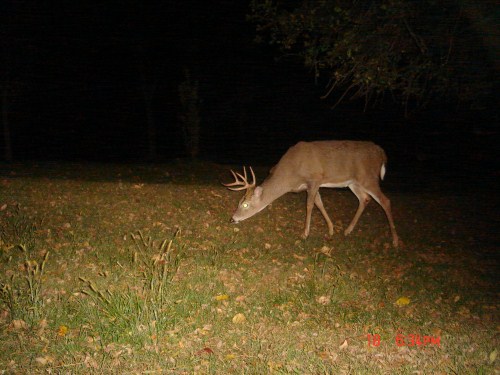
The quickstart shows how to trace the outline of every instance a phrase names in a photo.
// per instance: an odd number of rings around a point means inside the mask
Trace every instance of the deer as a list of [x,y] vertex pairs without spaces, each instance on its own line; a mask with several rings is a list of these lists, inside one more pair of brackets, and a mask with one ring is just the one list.
[[256,180],[254,170],[250,167],[252,182],[248,182],[247,170],[243,166],[243,174],[230,170],[235,180],[231,183],[223,184],[228,189],[234,191],[246,190],[230,220],[233,223],[238,223],[253,216],[261,211],[278,198],[289,192],[297,192],[307,191],[306,216],[304,232],[302,236],[305,240],[310,235],[311,217],[314,206],[318,208],[327,224],[329,236],[333,236],[334,226],[324,207],[319,190],[321,188],[349,188],[358,199],[359,203],[357,210],[351,222],[344,232],[345,237],[352,232],[365,208],[372,198],[383,208],[388,221],[392,237],[393,246],[397,249],[399,241],[393,219],[390,200],[381,192],[380,181],[385,177],[387,158],[386,153],[381,147],[370,141],[333,140],[325,141],[300,142],[289,148],[279,161],[271,170],[267,177],[260,186],[256,186]]

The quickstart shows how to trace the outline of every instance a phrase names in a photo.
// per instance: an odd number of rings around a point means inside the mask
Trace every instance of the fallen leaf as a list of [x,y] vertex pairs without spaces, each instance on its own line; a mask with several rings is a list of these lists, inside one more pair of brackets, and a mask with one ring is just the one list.
[[203,355],[205,354],[210,355],[214,354],[213,350],[211,348],[207,347],[206,347],[201,350],[200,350],[195,354],[199,355]]
[[213,196],[218,198],[222,198],[222,197],[221,195],[217,193],[212,190],[210,192]]
[[37,364],[42,365],[40,366],[44,366],[48,363],[48,359],[45,357],[37,357],[35,360]]
[[219,295],[215,296],[215,300],[217,301],[221,301],[228,300],[229,298],[229,296],[225,294],[221,294],[223,295]]
[[498,352],[497,353],[497,349],[494,349],[489,355],[489,361],[491,365],[496,360]]
[[410,303],[410,299],[407,297],[401,297],[396,301],[396,305],[399,306],[404,306],[409,304]]
[[39,321],[39,325],[38,334],[41,335],[42,335],[45,329],[48,325],[48,323],[46,319],[43,319]]
[[331,253],[333,249],[333,248],[325,246],[323,246],[320,250],[320,252],[327,256],[331,257]]
[[245,322],[246,320],[245,314],[239,313],[232,318],[232,322],[236,324],[240,324]]
[[64,325],[60,325],[62,326],[59,326],[58,332],[58,336],[62,337],[66,336],[66,335],[68,331],[68,327]]
[[10,314],[9,311],[5,309],[5,310],[0,311],[0,319],[5,320],[7,319]]
[[11,324],[11,328],[12,328],[16,330],[27,329],[27,324],[24,320],[18,319],[17,320],[13,320]]
[[432,334],[435,336],[441,336],[442,332],[443,331],[439,328],[436,328],[432,330]]
[[329,305],[331,300],[329,296],[321,296],[317,298],[317,302],[322,305]]
[[339,349],[343,350],[347,348],[348,347],[348,343],[346,338],[343,343],[339,346]]

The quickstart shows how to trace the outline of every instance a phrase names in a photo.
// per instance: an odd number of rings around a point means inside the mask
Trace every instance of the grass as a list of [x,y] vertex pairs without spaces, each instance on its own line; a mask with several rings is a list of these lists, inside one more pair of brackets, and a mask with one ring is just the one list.
[[112,373],[379,374],[393,373],[408,374],[498,374],[498,289],[495,283],[498,236],[495,192],[411,191],[398,192],[398,185],[388,187],[402,244],[400,249],[391,248],[389,231],[381,208],[370,204],[351,237],[341,235],[356,209],[356,198],[348,191],[328,189],[321,195],[334,220],[337,233],[331,238],[325,238],[327,229],[318,212],[314,213],[310,239],[300,240],[305,212],[304,196],[289,193],[255,217],[235,227],[227,222],[240,196],[218,185],[230,177],[224,166],[179,162],[160,166],[92,165],[20,165],[0,167],[0,373]]

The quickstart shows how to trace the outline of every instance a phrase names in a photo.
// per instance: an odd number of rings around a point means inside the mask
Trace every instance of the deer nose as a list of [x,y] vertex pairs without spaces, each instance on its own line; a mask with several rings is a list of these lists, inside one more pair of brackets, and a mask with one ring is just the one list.
[[231,218],[230,221],[230,223],[235,224],[239,222],[237,221],[233,218]]

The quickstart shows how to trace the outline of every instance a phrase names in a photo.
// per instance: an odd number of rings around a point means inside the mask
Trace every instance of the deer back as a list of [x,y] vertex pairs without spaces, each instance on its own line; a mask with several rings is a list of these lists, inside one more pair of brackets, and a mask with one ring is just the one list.
[[272,170],[269,178],[290,184],[290,190],[297,189],[299,185],[306,184],[315,180],[321,184],[335,184],[347,181],[352,181],[363,184],[367,181],[378,180],[381,174],[382,167],[387,161],[386,155],[382,148],[372,142],[358,141],[316,141],[312,142],[300,142],[290,148],[283,156],[278,163]]

